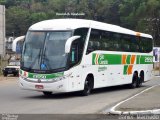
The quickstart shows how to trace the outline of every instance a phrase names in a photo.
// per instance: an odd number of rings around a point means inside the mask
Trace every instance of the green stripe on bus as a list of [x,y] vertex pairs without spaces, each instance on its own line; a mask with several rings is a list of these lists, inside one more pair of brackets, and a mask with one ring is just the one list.
[[142,56],[138,55],[137,54],[136,63],[136,64],[140,64],[140,57]]
[[[41,79],[51,79],[64,76],[64,72],[55,73],[51,74],[43,74],[31,73],[27,72],[28,76],[26,77],[30,78]],[[23,73],[21,69],[20,72],[21,70],[20,74],[23,75],[22,73]]]
[[127,55],[127,58],[126,63],[129,64],[130,64],[131,55]]
[[136,64],[153,64],[153,56],[144,56],[140,55],[142,56],[138,55],[137,55]]
[[[92,65],[115,65],[122,64],[122,54],[99,54],[93,53],[92,56]],[[149,55],[136,55],[136,64],[153,64],[153,56]],[[131,64],[131,55],[127,55],[126,62],[126,64]]]
[[64,74],[63,73],[59,73],[49,74],[39,74],[29,73],[28,77],[30,78],[34,78],[38,79],[42,78],[47,79],[51,79],[63,76]]
[[112,54],[108,55],[110,54],[106,55],[106,57],[107,55],[106,60],[108,60],[108,64],[112,65],[113,64],[121,64],[122,56],[123,55]]
[[93,65],[97,65],[97,61],[98,63],[98,65],[107,65],[110,64],[108,65],[117,64],[121,64],[121,61],[122,55],[112,54],[93,54],[92,57],[92,63]]
[[124,65],[123,74],[126,75],[127,75],[128,65]]

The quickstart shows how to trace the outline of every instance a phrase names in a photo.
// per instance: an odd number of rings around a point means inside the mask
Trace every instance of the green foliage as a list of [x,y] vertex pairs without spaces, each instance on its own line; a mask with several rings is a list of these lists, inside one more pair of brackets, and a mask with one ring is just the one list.
[[6,14],[6,34],[9,35],[13,34],[13,32],[15,36],[23,35],[26,31],[27,29],[30,25],[29,20],[30,14],[28,10],[23,9],[20,7],[11,7],[7,9]]
[[[160,45],[160,40],[159,42],[160,36],[160,0],[1,0],[0,3],[6,6],[6,31],[7,35],[12,35],[14,31],[14,36],[24,35],[29,27],[31,25],[37,22],[48,19],[65,18],[75,18],[90,19],[104,22],[119,25],[133,30],[147,33],[152,34],[155,40],[156,46]],[[71,15],[71,13],[83,13],[86,15]],[[59,15],[56,13],[70,13],[67,15]]]

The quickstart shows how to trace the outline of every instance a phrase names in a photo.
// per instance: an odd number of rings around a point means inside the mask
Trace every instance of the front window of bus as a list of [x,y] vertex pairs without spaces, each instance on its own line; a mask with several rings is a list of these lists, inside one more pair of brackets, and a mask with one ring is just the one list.
[[67,67],[66,66],[67,60],[67,56],[65,53],[65,44],[67,40],[67,39],[71,37],[72,33],[71,31],[54,31],[48,32],[42,31],[44,32],[29,31],[26,36],[26,37],[22,54],[22,68],[25,68],[31,70],[36,70],[49,71],[58,69]]

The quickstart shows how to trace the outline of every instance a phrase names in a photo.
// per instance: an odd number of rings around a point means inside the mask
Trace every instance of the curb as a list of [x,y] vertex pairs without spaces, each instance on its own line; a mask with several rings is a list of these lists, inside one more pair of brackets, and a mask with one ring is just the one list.
[[118,111],[114,110],[120,105],[123,104],[123,103],[128,101],[141,94],[151,89],[160,85],[160,84],[156,85],[155,85],[151,87],[147,88],[139,93],[138,93],[131,97],[126,99],[127,100],[124,100],[118,103],[110,109],[109,114],[119,114],[117,115],[124,114],[160,114],[160,109],[147,110],[135,111]]

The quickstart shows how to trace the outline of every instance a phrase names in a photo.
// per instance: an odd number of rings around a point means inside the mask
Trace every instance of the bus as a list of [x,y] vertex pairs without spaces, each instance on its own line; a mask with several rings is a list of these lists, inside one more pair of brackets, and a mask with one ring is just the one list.
[[19,81],[20,87],[23,89],[43,92],[44,95],[50,95],[54,93],[60,93],[76,91],[80,91],[84,95],[89,95],[92,89],[113,86],[129,84],[131,88],[134,88],[142,86],[142,83],[147,81],[152,78],[153,62],[153,40],[151,35],[146,34],[127,29],[119,26],[100,22],[91,20],[81,19],[53,19],[39,22],[33,25],[29,28],[25,37],[22,53]]

